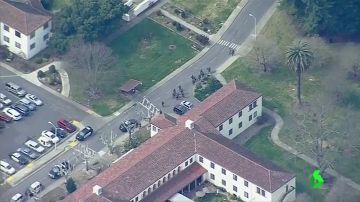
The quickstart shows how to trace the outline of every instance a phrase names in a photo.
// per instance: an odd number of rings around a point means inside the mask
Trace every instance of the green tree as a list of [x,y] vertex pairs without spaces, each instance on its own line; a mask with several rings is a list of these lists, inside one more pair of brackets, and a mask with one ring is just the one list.
[[69,194],[70,193],[74,193],[72,192],[76,191],[77,187],[74,180],[73,181],[73,177],[72,179],[71,177],[67,179],[66,184],[66,188]]
[[300,105],[302,104],[301,97],[301,79],[302,73],[306,71],[310,66],[313,59],[313,53],[306,42],[298,41],[297,41],[290,47],[289,48],[286,52],[287,63],[290,68],[296,73],[297,79],[297,95],[298,101]]

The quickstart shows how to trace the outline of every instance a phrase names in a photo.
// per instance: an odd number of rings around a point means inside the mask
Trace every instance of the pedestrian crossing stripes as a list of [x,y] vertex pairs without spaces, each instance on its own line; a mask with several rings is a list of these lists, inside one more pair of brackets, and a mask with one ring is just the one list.
[[234,43],[232,43],[228,41],[223,40],[219,40],[217,43],[224,46],[229,47],[229,48],[238,50],[240,46],[241,45],[238,45]]

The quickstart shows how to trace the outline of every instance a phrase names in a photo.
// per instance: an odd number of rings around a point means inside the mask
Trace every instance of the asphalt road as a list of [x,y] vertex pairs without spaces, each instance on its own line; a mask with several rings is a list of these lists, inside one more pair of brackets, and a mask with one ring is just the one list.
[[[230,56],[229,53],[229,48],[222,45],[214,44],[205,55],[165,83],[146,96],[148,98],[163,111],[172,113],[172,107],[181,101],[172,98],[172,93],[173,89],[177,89],[180,84],[185,91],[186,99],[196,104],[197,102],[191,95],[193,87],[190,76],[199,74],[200,69],[206,70],[207,66],[214,70],[224,63]],[[241,13],[237,16],[235,20],[225,33],[221,39],[240,45],[253,32],[254,26],[254,21],[249,15],[249,13],[253,14],[257,19],[259,21],[274,2],[276,0],[249,0],[249,2],[243,9]],[[24,192],[32,182],[38,180],[46,186],[50,185],[54,181],[47,177],[47,173],[54,164],[65,159],[72,159],[75,151],[71,150],[50,162],[30,176],[25,180],[16,186],[1,194],[1,199],[8,199],[17,192]],[[116,132],[120,122],[129,118],[137,118],[142,116],[138,107],[133,107],[128,111],[120,115],[112,121],[104,125],[100,126],[101,128],[94,127],[95,129],[99,129],[96,134],[84,143],[87,144],[94,150],[98,151],[104,146],[99,139],[99,135],[109,135],[112,128]],[[165,108],[160,107],[161,105],[161,101],[165,101]]]

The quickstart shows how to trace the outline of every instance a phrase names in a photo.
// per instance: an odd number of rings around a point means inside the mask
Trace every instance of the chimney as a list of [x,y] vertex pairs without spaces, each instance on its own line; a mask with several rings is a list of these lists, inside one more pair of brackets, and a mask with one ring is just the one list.
[[186,120],[185,123],[185,127],[191,130],[194,128],[194,121],[193,121],[189,119],[190,120]]
[[93,186],[93,193],[99,196],[102,194],[102,187],[98,185],[94,185],[96,186]]

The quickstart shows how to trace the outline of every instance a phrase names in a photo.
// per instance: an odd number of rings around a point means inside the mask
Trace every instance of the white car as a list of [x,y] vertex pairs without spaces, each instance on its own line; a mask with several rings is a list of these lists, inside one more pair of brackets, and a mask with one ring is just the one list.
[[25,200],[23,195],[19,193],[15,194],[11,199],[11,202],[21,202]]
[[11,108],[7,107],[3,109],[3,112],[10,117],[15,120],[20,120],[22,118],[21,114],[17,111]]
[[9,105],[13,102],[8,98],[7,97],[5,94],[1,93],[0,93],[0,102],[6,105]]
[[30,193],[35,194],[37,194],[41,192],[43,188],[43,186],[39,181],[35,181],[37,182],[32,183],[29,188]]
[[26,94],[25,97],[27,99],[32,102],[38,106],[42,105],[43,103],[39,98],[34,95],[30,94]]
[[0,161],[0,170],[10,175],[11,175],[15,173],[15,168],[14,168],[8,163],[4,161]]
[[42,136],[38,138],[39,145],[40,144],[43,146],[48,148],[52,146],[53,145],[51,139],[47,137],[43,136]]
[[188,109],[190,110],[193,106],[193,104],[191,102],[187,101],[182,101],[180,104],[184,106]]
[[46,137],[50,139],[53,144],[54,142],[54,144],[59,142],[60,141],[59,137],[58,137],[53,133],[51,131],[45,130],[40,134],[44,137]]
[[40,153],[44,152],[45,148],[41,146],[41,145],[36,142],[32,140],[27,140],[29,141],[25,142],[25,145],[29,148],[39,153]]

